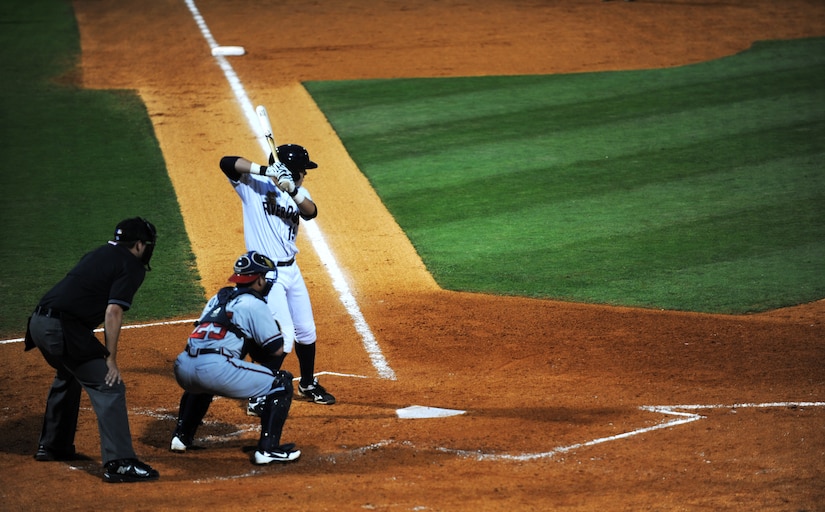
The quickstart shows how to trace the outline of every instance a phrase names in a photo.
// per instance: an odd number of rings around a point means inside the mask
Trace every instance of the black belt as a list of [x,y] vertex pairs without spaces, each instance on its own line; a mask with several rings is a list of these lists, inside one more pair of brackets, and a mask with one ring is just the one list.
[[293,264],[295,261],[295,257],[285,261],[280,261],[276,263],[276,266],[281,267],[289,266]]
[[34,311],[35,314],[38,315],[56,319],[61,319],[61,313],[54,309],[41,306],[37,306]]
[[209,354],[218,354],[223,355],[231,358],[235,356],[229,351],[223,348],[215,349],[217,348],[204,348],[196,349],[191,347],[187,345],[186,349],[186,353],[191,357],[197,357],[198,355]]

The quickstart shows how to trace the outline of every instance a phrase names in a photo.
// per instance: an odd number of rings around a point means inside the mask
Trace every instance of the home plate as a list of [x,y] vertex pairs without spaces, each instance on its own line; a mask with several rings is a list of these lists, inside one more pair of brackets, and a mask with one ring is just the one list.
[[449,417],[463,414],[467,411],[414,405],[401,409],[397,409],[396,413],[400,419],[413,419],[430,418]]
[[241,46],[217,46],[212,48],[212,56],[239,56],[245,54],[245,48]]

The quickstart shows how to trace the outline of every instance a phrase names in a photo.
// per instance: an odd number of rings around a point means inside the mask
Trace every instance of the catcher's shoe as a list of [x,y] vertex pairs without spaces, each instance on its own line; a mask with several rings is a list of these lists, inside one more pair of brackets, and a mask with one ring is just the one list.
[[110,461],[104,467],[103,480],[108,483],[137,482],[155,480],[159,478],[159,474],[157,470],[135,458]]
[[317,378],[315,378],[312,384],[306,387],[302,386],[299,382],[298,388],[299,394],[303,398],[318,404],[331,405],[335,403],[336,401],[335,397],[326,391],[324,387],[320,385]]
[[300,450],[295,449],[295,445],[291,443],[279,446],[278,450],[270,451],[265,451],[257,450],[254,454],[253,459],[253,463],[257,465],[265,465],[275,463],[284,463],[293,461],[298,459],[301,454]]
[[256,397],[254,398],[249,398],[247,405],[247,416],[255,416],[259,417],[262,413],[266,397]]
[[67,449],[56,449],[48,448],[43,445],[39,445],[34,457],[38,461],[66,461],[77,460],[82,457],[75,452],[74,445]]
[[191,443],[186,443],[181,436],[175,435],[171,441],[170,447],[170,451],[178,453],[185,453],[187,449],[191,446]]

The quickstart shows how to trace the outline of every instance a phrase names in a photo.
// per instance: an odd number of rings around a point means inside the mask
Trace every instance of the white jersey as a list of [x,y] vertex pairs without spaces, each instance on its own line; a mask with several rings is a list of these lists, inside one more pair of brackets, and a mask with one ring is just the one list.
[[[299,252],[296,243],[300,217],[300,211],[290,195],[280,190],[270,177],[243,173],[238,181],[229,180],[242,202],[245,243],[247,250],[260,252],[277,261],[286,261],[292,259]],[[311,197],[306,189],[301,188],[304,195],[311,201]]]

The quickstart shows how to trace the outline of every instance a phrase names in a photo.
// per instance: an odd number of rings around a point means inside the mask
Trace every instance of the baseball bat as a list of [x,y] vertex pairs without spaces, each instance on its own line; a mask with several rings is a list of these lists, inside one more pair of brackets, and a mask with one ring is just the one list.
[[258,105],[256,108],[256,113],[258,117],[259,123],[264,133],[264,135],[270,147],[273,157],[277,159],[276,151],[276,147],[271,124],[266,108],[262,105]]

